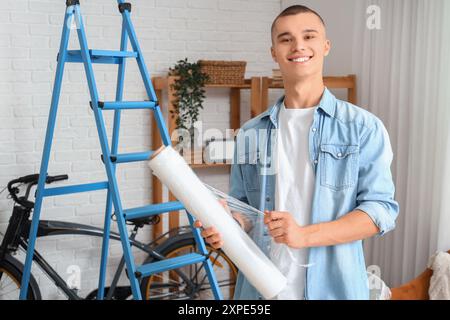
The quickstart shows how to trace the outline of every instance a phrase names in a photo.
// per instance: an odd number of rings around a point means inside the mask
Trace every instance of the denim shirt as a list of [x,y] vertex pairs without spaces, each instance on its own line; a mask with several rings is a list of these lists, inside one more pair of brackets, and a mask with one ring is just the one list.
[[[315,183],[310,221],[314,224],[333,221],[354,210],[360,210],[366,213],[380,230],[379,235],[383,235],[394,228],[399,209],[398,203],[394,199],[395,188],[393,182],[390,167],[393,156],[388,134],[382,122],[374,115],[345,101],[338,100],[326,87],[320,102],[315,111],[313,123],[309,132],[309,157],[315,173]],[[272,161],[276,157],[272,153],[275,148],[279,108],[285,97],[281,97],[276,104],[263,113],[244,124],[236,138],[236,145],[231,173],[230,188],[230,195],[260,210],[274,210],[274,202],[276,175]],[[306,275],[305,299],[369,299],[368,280],[363,252],[363,240],[338,245],[308,248],[309,266]],[[255,223],[250,235],[259,247],[268,255],[271,241],[267,228],[261,216]],[[241,273],[238,274],[234,299],[261,299],[260,295]]]

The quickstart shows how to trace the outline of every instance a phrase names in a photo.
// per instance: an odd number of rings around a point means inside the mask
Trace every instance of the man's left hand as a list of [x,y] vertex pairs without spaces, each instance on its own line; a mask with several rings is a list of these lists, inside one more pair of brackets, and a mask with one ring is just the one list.
[[300,248],[304,247],[303,244],[302,227],[297,224],[293,216],[289,212],[275,211],[265,211],[264,223],[267,225],[270,234],[273,238],[276,243],[283,243],[293,248]]

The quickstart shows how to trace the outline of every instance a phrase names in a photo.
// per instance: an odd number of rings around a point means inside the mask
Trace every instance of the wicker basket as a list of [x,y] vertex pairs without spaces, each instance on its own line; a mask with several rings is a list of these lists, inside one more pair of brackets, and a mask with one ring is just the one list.
[[245,71],[246,63],[245,61],[224,61],[202,60],[198,60],[201,67],[201,72],[208,74],[209,78],[208,84],[243,84],[244,82]]

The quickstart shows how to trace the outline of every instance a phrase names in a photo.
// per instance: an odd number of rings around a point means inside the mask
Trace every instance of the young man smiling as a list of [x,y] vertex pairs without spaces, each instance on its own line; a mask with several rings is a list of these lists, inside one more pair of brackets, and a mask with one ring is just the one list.
[[[273,21],[271,55],[279,65],[283,78],[285,95],[279,99],[275,105],[243,126],[238,135],[235,156],[236,163],[232,166],[230,195],[255,207],[267,209],[264,218],[256,221],[251,231],[252,238],[271,258],[288,280],[288,286],[278,295],[278,299],[369,299],[368,281],[364,259],[362,240],[377,235],[382,235],[394,228],[399,208],[394,198],[394,188],[390,168],[393,156],[387,131],[380,120],[370,113],[347,102],[339,100],[323,85],[323,63],[331,48],[322,18],[315,12],[307,7],[296,5],[286,9]],[[239,274],[235,292],[235,299],[257,299],[261,297],[243,276]],[[216,228],[212,227],[201,231],[207,242],[215,248],[219,248],[224,244]],[[246,143],[245,137],[251,130],[255,132],[260,143]],[[275,174],[261,175],[261,164],[276,168]],[[250,230],[248,224],[238,212],[233,214],[245,229]],[[266,134],[273,129],[276,135]],[[266,143],[267,149],[262,148]]]

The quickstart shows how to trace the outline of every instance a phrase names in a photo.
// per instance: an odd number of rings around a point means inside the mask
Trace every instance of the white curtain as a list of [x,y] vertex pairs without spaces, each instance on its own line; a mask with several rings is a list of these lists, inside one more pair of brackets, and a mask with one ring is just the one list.
[[[356,2],[354,45],[353,52],[353,71],[358,77],[358,104],[380,117],[389,132],[394,154],[392,169],[396,186],[396,198],[400,205],[400,212],[396,229],[384,237],[371,239],[365,242],[366,261],[368,265],[379,265],[381,276],[389,286],[394,287],[413,279],[425,269],[430,256],[437,250],[450,251],[450,77],[450,0],[364,0]],[[371,4],[380,7],[381,29],[370,30],[365,23],[369,15],[366,11]]]

